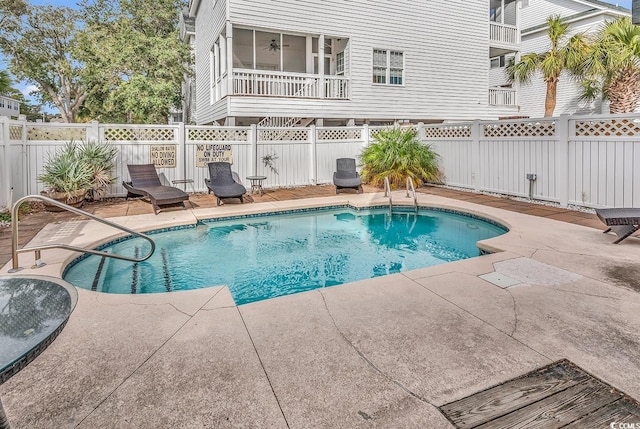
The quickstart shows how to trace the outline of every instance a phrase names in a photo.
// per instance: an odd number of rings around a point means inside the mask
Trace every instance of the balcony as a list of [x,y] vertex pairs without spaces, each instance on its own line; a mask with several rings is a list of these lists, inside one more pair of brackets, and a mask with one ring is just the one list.
[[320,75],[312,74],[285,72],[276,72],[260,70],[233,69],[233,95],[241,95],[267,97],[279,97],[346,100],[350,98],[350,79],[344,76],[328,75],[321,77]]
[[497,56],[516,51],[519,49],[520,41],[520,31],[516,26],[492,22],[490,22],[490,46],[491,48],[490,57]]
[[489,99],[488,104],[491,106],[517,106],[517,91],[512,88],[489,88]]

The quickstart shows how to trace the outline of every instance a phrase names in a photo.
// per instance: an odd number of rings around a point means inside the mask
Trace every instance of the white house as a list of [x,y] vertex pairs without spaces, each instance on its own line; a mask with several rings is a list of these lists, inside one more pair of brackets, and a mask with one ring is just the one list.
[[242,125],[257,123],[267,126],[287,126],[314,123],[328,125],[400,122],[437,122],[518,116],[514,89],[489,85],[489,58],[516,52],[520,47],[518,0],[468,0],[463,2],[446,0],[397,0],[393,2],[377,0],[190,0],[189,15],[195,19],[196,123]]
[[12,118],[18,118],[20,114],[20,102],[9,97],[0,95],[0,116],[4,116]]
[[[492,57],[492,67],[490,73],[490,85],[509,87],[503,67],[512,59],[518,59],[520,55],[535,52],[546,52],[550,46],[547,30],[546,20],[553,15],[559,15],[569,24],[569,34],[596,32],[607,21],[611,21],[623,16],[631,16],[631,11],[627,9],[599,1],[591,0],[522,0],[520,10],[521,48],[519,53],[500,58]],[[558,84],[557,93],[557,103],[554,115],[573,114],[608,113],[608,104],[600,100],[588,103],[580,99],[581,94],[580,85],[567,74],[563,73]],[[540,74],[532,78],[529,84],[516,86],[520,115],[535,118],[544,116],[546,85]]]

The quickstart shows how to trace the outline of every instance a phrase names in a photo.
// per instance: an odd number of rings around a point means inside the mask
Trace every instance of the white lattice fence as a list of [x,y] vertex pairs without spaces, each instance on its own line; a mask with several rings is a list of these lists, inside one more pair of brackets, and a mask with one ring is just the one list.
[[[433,145],[440,157],[447,184],[513,195],[527,195],[529,182],[525,178],[530,172],[537,175],[533,190],[535,198],[591,206],[640,207],[640,174],[636,173],[640,160],[640,115],[614,116],[596,116],[547,118],[538,120],[478,121],[471,123],[429,125],[418,127],[422,141]],[[25,194],[38,192],[41,188],[36,179],[49,155],[68,141],[98,139],[112,142],[119,150],[116,171],[118,182],[110,189],[111,195],[124,195],[121,180],[128,178],[126,163],[150,163],[150,145],[176,145],[177,168],[158,168],[167,184],[173,179],[192,178],[197,190],[205,190],[203,179],[209,175],[206,168],[196,167],[196,149],[199,144],[230,144],[233,155],[233,169],[246,184],[246,176],[256,174],[267,176],[266,187],[296,186],[331,182],[336,159],[342,157],[358,158],[362,149],[383,127],[345,127],[273,128],[164,125],[37,124],[1,120],[0,165],[3,169],[0,202],[9,200],[8,189],[14,186],[14,200]],[[262,158],[267,155],[275,156],[276,174],[263,165]]]
[[232,170],[237,173],[243,183],[247,186],[246,176],[252,175],[253,156],[250,139],[250,128],[246,127],[239,128],[217,127],[187,126],[186,129],[185,159],[186,163],[185,176],[194,180],[195,189],[199,191],[208,191],[203,179],[209,178],[208,167],[196,167],[196,158],[198,151],[198,145],[225,144],[230,144],[233,157]]
[[579,205],[595,207],[640,207],[640,175],[637,170],[640,163],[640,117],[634,114],[634,117],[614,117],[608,116],[569,120],[568,193],[569,202]]
[[506,138],[511,139],[515,137],[536,138],[555,137],[555,121],[526,121],[504,122],[489,122],[483,125],[483,132],[482,137],[489,138]]

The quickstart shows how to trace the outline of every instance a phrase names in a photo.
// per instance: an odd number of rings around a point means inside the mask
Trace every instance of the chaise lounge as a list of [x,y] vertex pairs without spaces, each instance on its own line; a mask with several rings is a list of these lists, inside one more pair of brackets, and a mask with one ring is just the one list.
[[155,166],[153,164],[131,165],[127,165],[131,181],[127,182],[123,181],[123,185],[128,192],[126,199],[133,197],[145,197],[149,198],[156,216],[163,206],[169,206],[181,203],[186,210],[184,202],[189,199],[189,195],[180,189],[175,187],[162,185],[157,173]]
[[333,177],[333,182],[336,187],[336,194],[338,194],[342,188],[352,188],[356,189],[356,193],[362,192],[362,185],[361,179],[356,170],[356,162],[354,158],[338,158],[336,161],[337,167],[337,171],[334,172]]
[[211,162],[207,164],[208,166],[210,175],[210,179],[205,178],[205,183],[209,190],[209,193],[213,192],[217,199],[217,205],[221,205],[221,199],[232,198],[238,198],[242,204],[243,202],[243,196],[247,191],[245,187],[234,179],[230,164],[227,162]]
[[608,208],[606,209],[596,209],[596,214],[600,220],[609,228],[602,232],[606,233],[613,231],[619,238],[613,244],[618,244],[625,239],[640,229],[640,208]]

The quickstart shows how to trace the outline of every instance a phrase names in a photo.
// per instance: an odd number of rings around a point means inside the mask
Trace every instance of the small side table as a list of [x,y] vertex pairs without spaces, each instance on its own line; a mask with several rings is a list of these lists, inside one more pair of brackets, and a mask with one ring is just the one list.
[[196,193],[195,186],[194,188],[194,183],[193,179],[174,179],[173,181],[172,179],[172,184],[185,184],[184,189],[186,193],[186,185],[188,182],[191,186],[194,194]]
[[257,190],[261,196],[262,194],[263,196],[263,191],[262,182],[268,177],[264,176],[247,176],[246,179],[250,181],[251,187],[251,192],[252,194]]

